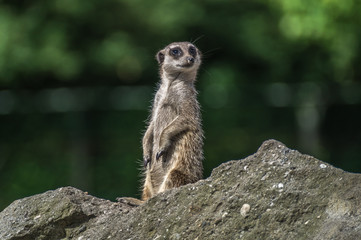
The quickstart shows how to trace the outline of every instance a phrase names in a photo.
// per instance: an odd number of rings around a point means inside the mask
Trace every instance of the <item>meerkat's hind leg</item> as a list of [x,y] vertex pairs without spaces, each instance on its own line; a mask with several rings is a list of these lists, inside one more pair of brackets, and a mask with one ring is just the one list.
[[150,191],[149,187],[145,186],[144,185],[142,196],[142,200],[145,201],[152,197],[151,191]]
[[166,176],[159,190],[159,192],[162,192],[166,190],[184,185],[188,183],[190,183],[189,180],[189,176],[176,169],[172,169]]
[[145,201],[152,197],[154,195],[153,191],[154,192],[152,185],[150,176],[149,172],[147,172],[143,188],[142,196],[142,200]]

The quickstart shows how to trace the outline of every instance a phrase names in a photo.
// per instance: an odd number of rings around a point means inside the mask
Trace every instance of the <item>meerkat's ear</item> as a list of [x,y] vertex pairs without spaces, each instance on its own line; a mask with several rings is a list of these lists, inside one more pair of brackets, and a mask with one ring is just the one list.
[[165,58],[164,51],[165,50],[162,50],[158,52],[156,56],[156,58],[159,64],[162,64],[163,63]]

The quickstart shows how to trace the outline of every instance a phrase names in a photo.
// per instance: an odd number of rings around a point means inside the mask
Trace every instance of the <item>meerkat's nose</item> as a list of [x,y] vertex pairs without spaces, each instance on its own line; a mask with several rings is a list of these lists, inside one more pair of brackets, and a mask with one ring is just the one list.
[[190,63],[194,63],[195,59],[192,57],[187,57],[187,61],[190,65]]

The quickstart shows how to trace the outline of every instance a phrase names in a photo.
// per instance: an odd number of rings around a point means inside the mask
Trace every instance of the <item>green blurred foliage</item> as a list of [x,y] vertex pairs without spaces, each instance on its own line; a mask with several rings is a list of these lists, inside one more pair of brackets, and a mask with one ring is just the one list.
[[194,41],[203,53],[203,62],[197,84],[203,112],[205,135],[205,177],[209,176],[211,170],[223,161],[242,158],[254,152],[263,141],[270,138],[281,140],[290,147],[296,148],[349,171],[361,172],[361,140],[361,92],[359,64],[361,60],[361,2],[354,0],[322,0],[224,1],[210,0],[196,1],[94,0],[16,1],[2,0],[0,7],[0,210],[15,199],[63,186],[72,185],[97,196],[113,200],[118,196],[139,196],[141,181],[141,139],[158,76],[155,52],[173,41]]

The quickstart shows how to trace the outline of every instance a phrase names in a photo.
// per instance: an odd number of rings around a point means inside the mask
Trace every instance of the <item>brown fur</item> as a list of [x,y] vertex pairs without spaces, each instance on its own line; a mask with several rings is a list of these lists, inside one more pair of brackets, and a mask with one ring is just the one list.
[[188,42],[177,42],[169,45],[157,53],[156,58],[159,64],[160,68],[161,83],[155,97],[148,127],[143,139],[143,151],[145,171],[145,179],[143,190],[142,199],[146,200],[158,193],[166,190],[186,184],[195,182],[202,178],[203,167],[202,163],[203,157],[203,133],[201,123],[200,107],[197,98],[197,92],[194,85],[199,67],[201,62],[201,53],[194,45]]

